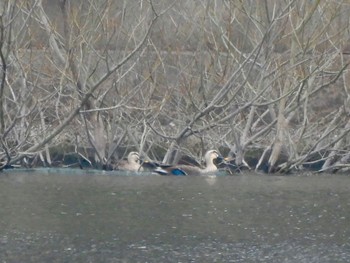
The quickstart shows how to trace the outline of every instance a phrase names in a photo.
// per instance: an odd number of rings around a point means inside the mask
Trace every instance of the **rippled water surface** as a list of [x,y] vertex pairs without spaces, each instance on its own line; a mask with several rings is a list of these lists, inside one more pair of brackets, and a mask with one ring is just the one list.
[[144,176],[124,176],[109,172],[79,172],[71,170],[54,170],[17,171],[6,171],[0,174],[0,262],[350,262],[350,177],[345,175],[279,176],[271,176],[248,174],[236,176],[219,176],[215,178],[201,177],[162,177],[150,175]]

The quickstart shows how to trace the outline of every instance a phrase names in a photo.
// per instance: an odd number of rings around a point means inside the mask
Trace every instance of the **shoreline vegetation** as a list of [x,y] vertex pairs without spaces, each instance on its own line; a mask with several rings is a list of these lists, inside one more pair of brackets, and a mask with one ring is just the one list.
[[236,0],[190,1],[95,0],[87,1],[46,0],[15,1],[5,0],[0,3],[0,171],[12,167],[61,167],[72,166],[108,169],[131,151],[136,151],[146,160],[152,160],[168,164],[187,163],[199,165],[203,154],[209,149],[215,149],[232,161],[233,172],[248,164],[251,170],[285,174],[303,170],[332,173],[348,171],[350,162],[350,121],[349,117],[350,49],[349,41],[350,5],[344,1],[336,2],[329,0],[304,1],[298,0],[282,1],[242,1]]
[[[54,147],[49,151],[51,164],[46,161],[45,157],[39,154],[32,157],[24,157],[19,164],[4,166],[3,169],[30,168],[69,168],[87,170],[104,170],[109,171],[114,169],[118,170],[120,169],[114,167],[118,160],[113,158],[110,163],[106,164],[100,163],[95,161],[94,152],[95,152],[93,148],[81,148],[77,149],[74,145],[66,145]],[[264,152],[254,149],[250,152],[247,152],[245,156],[245,160],[244,164],[237,165],[234,158],[226,162],[216,163],[220,172],[224,172],[228,175],[235,175],[245,171],[252,171],[268,173],[291,174],[302,172],[319,172],[325,161],[318,160],[319,156],[297,168],[291,170],[279,172],[278,170],[273,171],[269,171],[268,159],[260,160],[260,157]],[[203,160],[199,160],[192,156],[188,155],[184,155],[176,162],[179,164],[191,165],[200,167],[203,166]],[[151,172],[156,168],[156,164],[161,162],[158,160],[146,160],[142,158],[141,164],[146,172]],[[123,160],[127,157],[127,148],[119,150]],[[278,162],[278,164],[283,164],[287,161],[286,157],[282,158]],[[229,148],[222,148],[221,152],[229,153]],[[160,149],[158,150],[164,153],[164,150]],[[332,170],[331,172],[337,172],[337,170]],[[266,154],[269,156],[270,152]],[[329,173],[329,171],[325,171],[324,172]]]

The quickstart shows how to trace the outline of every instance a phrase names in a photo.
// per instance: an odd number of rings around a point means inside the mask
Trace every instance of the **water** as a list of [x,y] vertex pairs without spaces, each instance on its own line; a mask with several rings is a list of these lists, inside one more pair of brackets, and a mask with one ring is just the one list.
[[0,175],[0,262],[299,262],[350,262],[350,177],[343,175],[283,176],[271,176],[248,174],[237,176],[210,178],[194,177],[120,176],[113,172],[91,172],[73,171],[52,170],[17,171],[6,171]]

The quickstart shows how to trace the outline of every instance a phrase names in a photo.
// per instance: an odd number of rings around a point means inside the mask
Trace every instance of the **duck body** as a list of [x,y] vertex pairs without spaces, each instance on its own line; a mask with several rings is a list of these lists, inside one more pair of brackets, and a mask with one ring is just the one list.
[[214,164],[214,160],[221,157],[218,153],[218,152],[214,150],[209,150],[205,155],[205,161],[206,165],[205,168],[201,168],[196,166],[187,165],[183,165],[167,166],[166,165],[157,167],[154,171],[155,172],[161,175],[188,176],[186,175],[193,176],[197,176],[209,174],[214,173],[218,170],[216,165]]
[[134,172],[143,171],[143,167],[141,166],[139,154],[136,152],[130,152],[128,155],[127,160],[122,160],[117,163],[116,170],[131,171],[136,171]]

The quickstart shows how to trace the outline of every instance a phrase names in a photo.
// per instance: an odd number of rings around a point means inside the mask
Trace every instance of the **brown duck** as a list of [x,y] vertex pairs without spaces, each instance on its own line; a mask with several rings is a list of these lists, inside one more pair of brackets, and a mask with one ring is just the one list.
[[128,155],[127,160],[122,160],[118,162],[115,168],[118,170],[131,171],[143,171],[143,167],[141,166],[139,154],[136,152],[130,152]]
[[191,175],[195,176],[211,174],[215,173],[218,170],[216,165],[214,164],[214,160],[220,158],[222,158],[220,154],[215,150],[210,150],[208,151],[207,151],[204,157],[206,165],[204,168],[196,167],[198,166],[186,165],[162,166],[156,168],[154,171],[155,172],[162,175],[173,175],[177,176],[186,175]]

